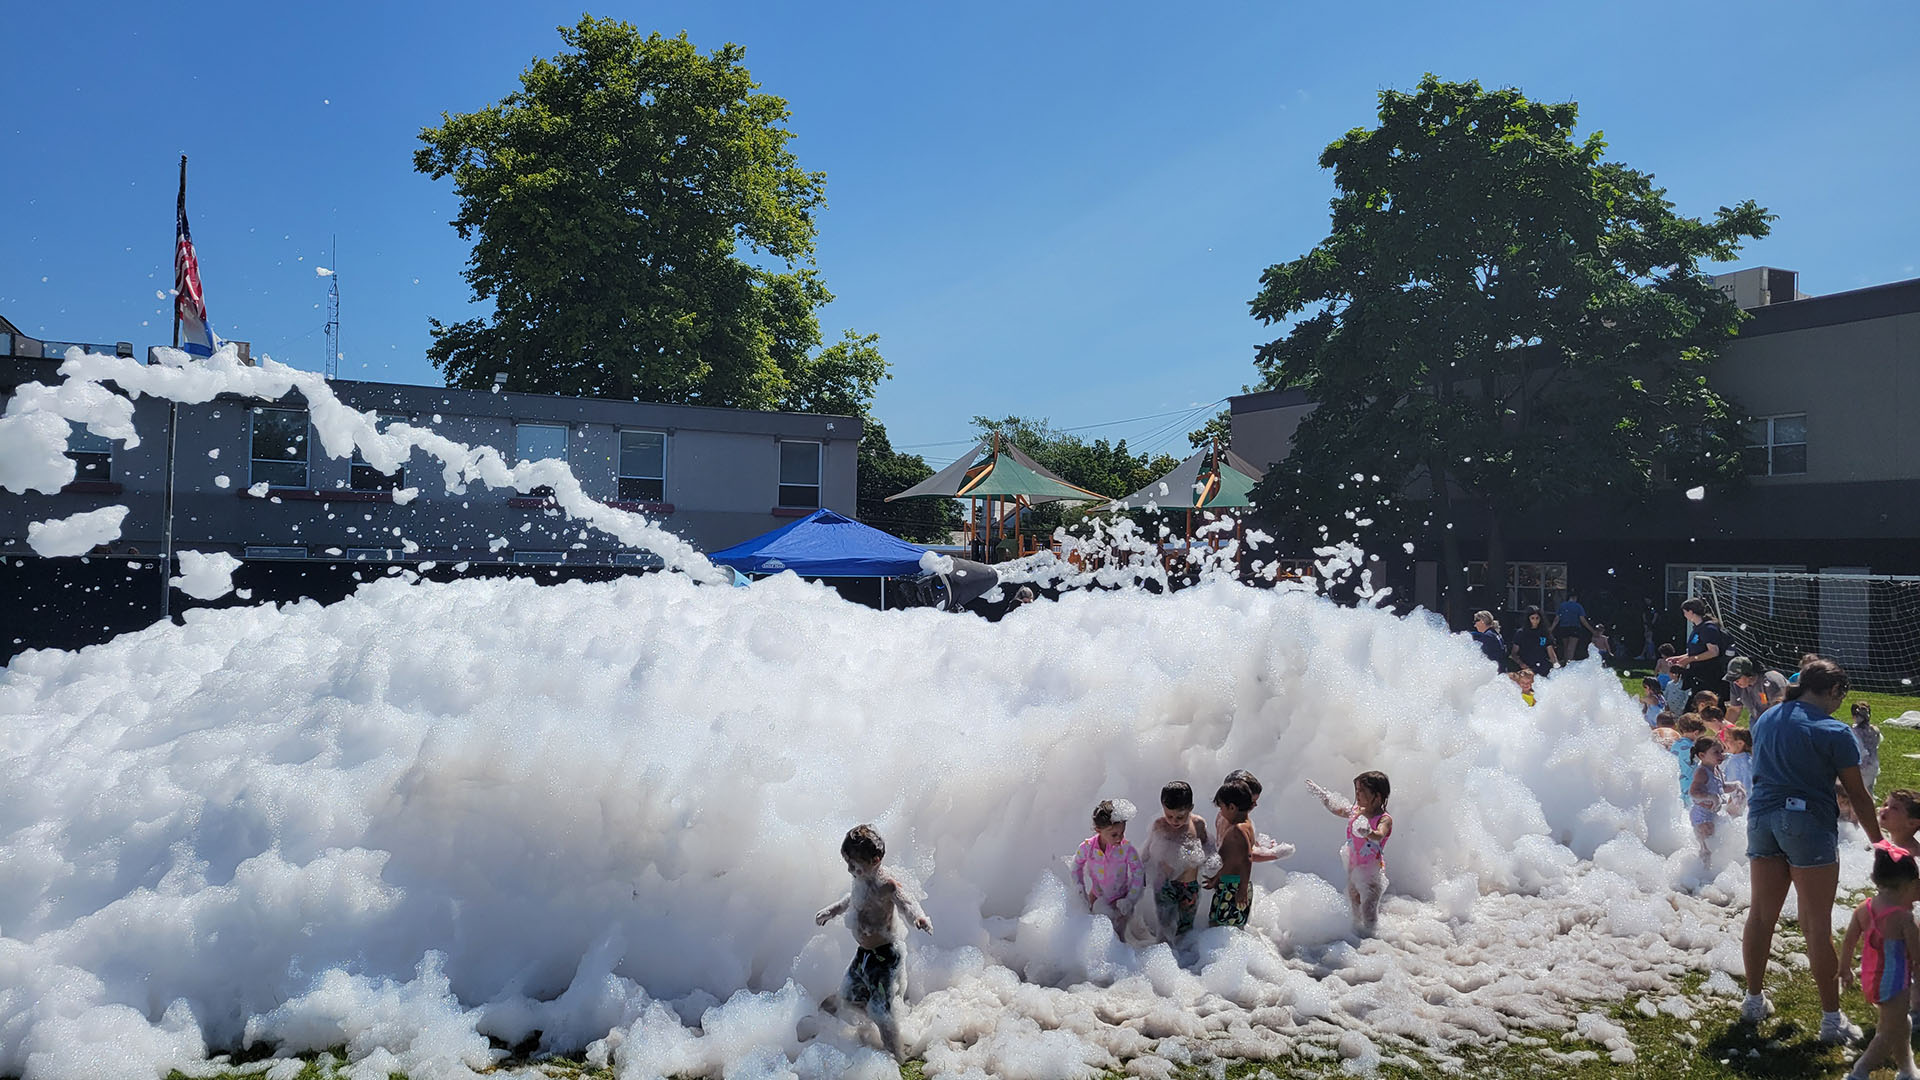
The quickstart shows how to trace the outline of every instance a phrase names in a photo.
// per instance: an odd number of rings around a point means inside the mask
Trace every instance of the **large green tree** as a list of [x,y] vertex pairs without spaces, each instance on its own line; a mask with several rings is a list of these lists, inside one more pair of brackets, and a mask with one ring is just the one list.
[[938,498],[918,498],[888,503],[886,499],[930,477],[935,472],[922,457],[893,449],[885,428],[878,420],[866,420],[859,447],[858,496],[858,518],[864,523],[917,543],[946,543],[953,532],[961,528],[962,514],[955,500]]
[[789,110],[783,98],[759,91],[733,43],[704,55],[684,36],[643,35],[623,21],[587,17],[559,31],[566,49],[523,70],[519,89],[480,111],[451,115],[421,132],[414,167],[436,179],[451,178],[460,206],[452,225],[474,245],[465,273],[476,300],[493,303],[492,317],[432,325],[431,358],[452,385],[481,389],[502,371],[517,390],[773,409],[844,394],[845,385],[821,385],[831,375],[868,376],[820,362],[817,309],[832,298],[813,266],[815,212],[823,203],[824,175],[802,169],[789,148]]
[[[1376,128],[1354,130],[1330,145],[1319,159],[1336,183],[1330,234],[1307,254],[1265,270],[1252,314],[1287,331],[1257,352],[1265,387],[1301,387],[1319,404],[1299,427],[1289,459],[1269,472],[1259,499],[1302,520],[1336,524],[1335,540],[1395,509],[1400,520],[1428,519],[1441,538],[1450,607],[1464,600],[1465,584],[1456,525],[1478,522],[1488,530],[1491,573],[1504,575],[1502,520],[1585,497],[1642,498],[1662,480],[1683,486],[1732,482],[1740,472],[1736,410],[1705,383],[1714,351],[1735,332],[1741,315],[1700,270],[1701,260],[1730,260],[1743,239],[1766,235],[1770,216],[1750,200],[1719,209],[1708,221],[1679,215],[1650,175],[1605,159],[1602,135],[1575,136],[1577,105],[1533,102],[1514,89],[1490,90],[1427,75],[1413,92],[1382,92]],[[1425,500],[1416,513],[1405,506],[1407,496]]]

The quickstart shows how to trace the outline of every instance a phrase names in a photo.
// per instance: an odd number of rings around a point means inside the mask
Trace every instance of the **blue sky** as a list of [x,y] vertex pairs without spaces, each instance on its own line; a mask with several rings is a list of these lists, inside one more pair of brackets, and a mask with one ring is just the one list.
[[[917,446],[937,466],[959,453],[970,415],[1022,413],[1151,448],[1184,448],[1182,417],[1106,422],[1204,406],[1254,380],[1252,348],[1273,335],[1246,314],[1262,267],[1298,255],[1325,235],[1330,180],[1315,161],[1330,140],[1372,120],[1379,89],[1411,87],[1425,70],[1580,103],[1584,128],[1605,130],[1613,157],[1653,173],[1687,214],[1752,197],[1781,216],[1741,262],[1799,269],[1803,290],[1827,293],[1920,275],[1920,7],[1910,4],[1224,4],[845,5],[607,3],[592,10],[713,47],[737,41],[762,88],[789,99],[800,162],[828,176],[817,263],[838,299],[822,316],[830,341],[845,326],[876,333],[896,372],[876,404],[897,445]],[[469,315],[451,187],[411,171],[419,128],[503,97],[529,59],[558,51],[557,25],[578,19],[579,6],[536,3],[342,4],[16,5],[7,18],[12,65],[0,88],[0,313],[37,337],[167,342],[177,155],[191,156],[189,205],[214,330],[297,367],[321,367],[328,244],[338,236],[344,377],[438,384],[424,356],[428,319]]]

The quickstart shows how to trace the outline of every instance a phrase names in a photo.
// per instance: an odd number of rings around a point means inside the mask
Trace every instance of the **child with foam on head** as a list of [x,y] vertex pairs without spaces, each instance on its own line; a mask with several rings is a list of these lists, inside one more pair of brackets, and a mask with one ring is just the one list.
[[1370,933],[1377,927],[1380,902],[1386,886],[1384,847],[1392,833],[1393,819],[1386,809],[1391,787],[1388,777],[1380,771],[1367,771],[1354,778],[1354,797],[1351,802],[1309,779],[1307,786],[1329,811],[1347,821],[1346,839],[1340,851],[1348,874],[1347,894],[1350,904],[1350,913],[1356,929]]
[[1852,724],[1850,729],[1860,752],[1861,781],[1870,795],[1873,791],[1880,765],[1879,754],[1882,735],[1871,723],[1871,705],[1863,701],[1855,701],[1851,708]]
[[903,1060],[897,1017],[904,1009],[901,948],[907,935],[907,924],[931,933],[931,921],[894,870],[884,867],[885,842],[871,825],[860,825],[847,832],[840,849],[853,882],[849,893],[816,914],[816,924],[823,926],[844,911],[857,947],[837,999],[830,998],[822,1007],[834,1013],[842,1002],[863,1007],[878,1029],[885,1049],[897,1060]]
[[1693,743],[1694,771],[1688,794],[1691,800],[1690,819],[1699,840],[1702,857],[1709,858],[1708,844],[1715,831],[1716,822],[1727,809],[1729,799],[1737,792],[1744,798],[1744,790],[1738,782],[1726,780],[1722,767],[1726,758],[1726,749],[1716,738],[1706,737]]
[[1230,779],[1217,790],[1214,802],[1219,811],[1220,836],[1218,856],[1219,868],[1205,883],[1213,892],[1209,913],[1209,926],[1244,927],[1248,921],[1251,905],[1250,875],[1256,838],[1247,816],[1253,807],[1254,798],[1248,785]]
[[1200,871],[1205,861],[1215,853],[1215,845],[1203,819],[1194,812],[1194,797],[1190,785],[1183,781],[1166,783],[1161,792],[1162,815],[1153,819],[1141,856],[1146,868],[1147,888],[1154,902],[1138,906],[1127,937],[1133,944],[1172,940],[1192,929],[1196,918],[1200,886]]
[[[1878,892],[1856,908],[1844,935],[1839,963],[1847,986],[1858,985],[1869,1003],[1874,1004],[1879,1012],[1875,1034],[1848,1075],[1853,1080],[1865,1080],[1874,1068],[1889,1061],[1896,1065],[1899,1080],[1912,1080],[1919,1076],[1912,1053],[1909,1009],[1914,959],[1920,956],[1920,927],[1916,927],[1911,907],[1920,897],[1920,867],[1911,851],[1886,839],[1875,845],[1872,878]],[[1857,981],[1852,963],[1856,946],[1862,951]]]
[[1092,815],[1094,834],[1080,844],[1072,863],[1072,873],[1092,911],[1110,917],[1117,928],[1124,925],[1144,889],[1144,867],[1139,853],[1125,837],[1127,824],[1136,813],[1135,805],[1125,799],[1100,801]]

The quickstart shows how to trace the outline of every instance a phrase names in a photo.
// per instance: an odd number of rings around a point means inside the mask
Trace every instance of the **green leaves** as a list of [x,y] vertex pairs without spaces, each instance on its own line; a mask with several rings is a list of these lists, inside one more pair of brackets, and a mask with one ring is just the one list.
[[[824,204],[824,175],[803,170],[788,148],[790,113],[783,99],[759,91],[734,44],[703,55],[684,36],[643,35],[627,22],[585,17],[560,31],[566,50],[528,65],[516,92],[476,112],[447,116],[421,133],[414,167],[435,179],[451,179],[461,204],[453,226],[475,245],[464,274],[476,299],[493,301],[493,318],[433,327],[431,357],[453,386],[485,387],[500,370],[518,390],[758,408],[820,398],[818,308],[832,298],[812,267],[816,225],[812,213]],[[871,387],[878,379],[861,373],[851,385]]]
[[1377,128],[1349,132],[1326,148],[1320,163],[1334,172],[1331,231],[1312,251],[1266,269],[1250,309],[1258,319],[1287,330],[1256,353],[1266,387],[1301,387],[1321,404],[1301,424],[1285,468],[1270,472],[1269,496],[1322,521],[1355,507],[1352,473],[1381,474],[1387,492],[1434,491],[1436,483],[1505,513],[1587,496],[1641,497],[1663,476],[1737,477],[1739,455],[1726,419],[1734,411],[1703,382],[1708,363],[1742,317],[1698,270],[1702,259],[1730,259],[1744,239],[1765,235],[1771,217],[1750,201],[1722,209],[1709,221],[1679,216],[1649,175],[1605,159],[1601,135],[1576,136],[1577,105],[1533,102],[1514,89],[1488,90],[1427,75],[1413,92],[1382,92]]

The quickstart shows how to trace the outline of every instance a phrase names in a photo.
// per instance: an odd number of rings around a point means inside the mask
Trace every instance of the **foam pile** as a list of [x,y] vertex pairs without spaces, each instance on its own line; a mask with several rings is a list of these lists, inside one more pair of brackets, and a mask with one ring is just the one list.
[[[1343,1057],[1358,1068],[1530,1038],[1546,1053],[1631,1060],[1632,1047],[1589,1003],[1638,994],[1676,1002],[1681,974],[1715,971],[1710,988],[1731,991],[1739,945],[1725,925],[1745,886],[1731,849],[1704,868],[1680,815],[1676,770],[1612,678],[1589,667],[1544,680],[1534,710],[1461,639],[1426,621],[1218,582],[1174,593],[1074,593],[993,623],[924,609],[876,613],[784,576],[733,590],[658,574],[598,584],[376,582],[342,603],[206,610],[76,653],[28,652],[0,674],[0,1075],[149,1078],[252,1043],[286,1054],[343,1047],[354,1077],[464,1078],[514,1047],[583,1054],[629,1080],[659,1076],[893,1076],[893,1066],[815,1004],[835,989],[853,948],[845,928],[810,917],[846,889],[840,835],[870,820],[890,842],[889,859],[924,887],[936,933],[910,942],[904,1036],[931,1076],[1069,1077],[1120,1067],[1149,1076],[1222,1058]],[[1201,930],[1176,949],[1124,947],[1066,886],[1066,864],[1101,798],[1129,797],[1152,816],[1161,783],[1184,777],[1206,798],[1234,767],[1263,779],[1256,828],[1301,848],[1294,860],[1256,867],[1251,932]],[[1309,777],[1338,788],[1371,767],[1394,780],[1390,895],[1377,939],[1351,939],[1337,850],[1342,829],[1302,786]]]

